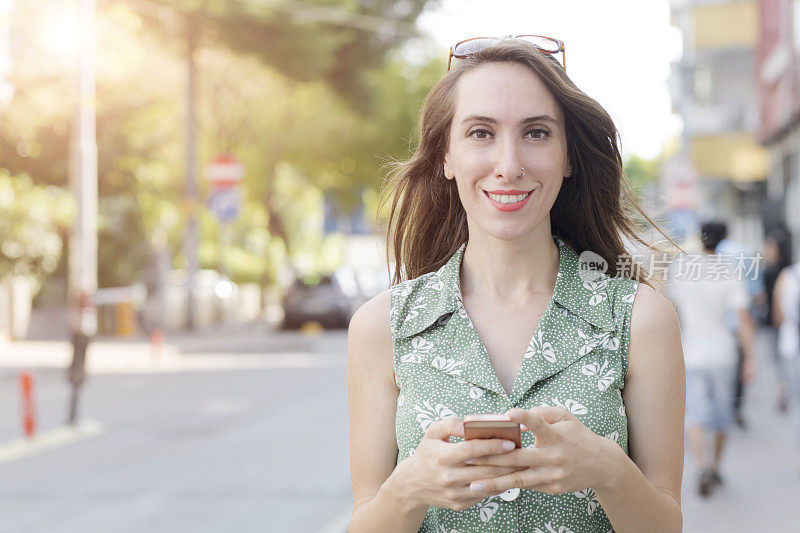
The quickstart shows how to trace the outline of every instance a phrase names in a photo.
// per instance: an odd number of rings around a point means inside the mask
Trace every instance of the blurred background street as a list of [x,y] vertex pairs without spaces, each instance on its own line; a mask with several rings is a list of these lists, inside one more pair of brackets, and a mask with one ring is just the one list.
[[[95,343],[89,355],[99,364],[86,385],[82,410],[84,418],[102,422],[102,433],[31,457],[0,464],[0,532],[167,531],[323,531],[337,519],[343,532],[342,513],[348,511],[351,503],[347,446],[347,406],[344,390],[346,333],[339,331],[310,336],[252,328],[209,332],[186,341],[186,353],[177,351],[181,341],[167,347],[162,360],[153,360],[148,343]],[[64,422],[69,391],[61,364],[52,354],[67,355],[65,343],[32,342],[15,344],[9,357],[43,362],[35,371],[40,432],[46,433]],[[1,368],[2,411],[9,414],[17,412],[16,371]],[[16,417],[2,417],[0,443],[20,435]]]
[[[699,251],[701,223],[723,221],[727,232],[716,253],[745,255],[750,318],[758,325],[756,380],[746,386],[740,426],[733,429],[721,467],[722,484],[706,499],[697,494],[699,472],[687,444],[683,492],[685,532],[798,531],[793,506],[800,495],[800,392],[792,402],[785,371],[776,372],[771,306],[777,276],[800,255],[800,0],[635,0],[550,2],[447,0],[0,0],[0,532],[268,531],[333,533],[346,530],[351,505],[345,372],[347,323],[359,305],[389,287],[395,259],[386,250],[388,207],[380,203],[387,162],[408,159],[416,142],[414,130],[425,95],[446,70],[449,45],[476,35],[541,34],[563,39],[569,77],[609,112],[618,128],[625,171],[651,218],[691,255]],[[678,255],[660,257],[629,251],[658,278]]]

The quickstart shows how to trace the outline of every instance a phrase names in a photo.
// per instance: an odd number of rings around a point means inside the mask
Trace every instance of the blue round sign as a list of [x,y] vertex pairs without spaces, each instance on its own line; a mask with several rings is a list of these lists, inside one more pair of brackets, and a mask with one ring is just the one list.
[[241,207],[241,198],[238,191],[235,187],[215,188],[210,194],[208,200],[208,206],[219,222],[224,223],[230,222],[234,220],[238,217]]

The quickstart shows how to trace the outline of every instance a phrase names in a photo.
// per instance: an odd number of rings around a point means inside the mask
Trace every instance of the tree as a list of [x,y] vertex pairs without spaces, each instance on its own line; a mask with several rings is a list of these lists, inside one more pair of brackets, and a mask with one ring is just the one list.
[[[322,194],[332,190],[345,206],[362,201],[364,189],[373,191],[379,187],[382,164],[388,159],[408,156],[409,140],[423,95],[445,69],[441,57],[412,67],[395,49],[378,67],[357,75],[363,90],[370,95],[370,113],[358,108],[323,76],[305,82],[269,66],[258,55],[232,51],[211,40],[198,50],[200,147],[198,161],[207,161],[219,152],[233,152],[247,167],[244,204],[240,218],[219,239],[221,228],[205,209],[201,210],[201,259],[204,267],[223,268],[238,281],[274,282],[280,265],[289,259],[311,265],[312,269],[329,269],[333,260],[330,246],[320,237]],[[99,286],[127,285],[139,279],[148,257],[151,234],[166,231],[170,249],[179,250],[184,227],[183,190],[183,96],[184,68],[182,56],[161,37],[142,30],[142,16],[116,1],[103,8],[98,19],[98,89],[97,126],[99,150]],[[11,78],[17,89],[11,104],[0,110],[0,163],[12,175],[30,174],[33,183],[66,186],[71,112],[74,94],[70,72],[36,41],[45,18],[60,4],[55,0],[33,0],[20,4],[12,29],[15,40]],[[176,265],[182,264],[181,252],[174,253]]]
[[30,276],[40,281],[57,267],[63,244],[62,234],[74,216],[74,203],[64,190],[54,186],[36,186],[28,176],[12,176],[6,171],[0,168],[0,233],[3,237],[0,247],[0,280],[10,276]]
[[[414,21],[427,6],[439,4],[439,0],[371,0],[358,2],[351,0],[277,0],[269,2],[259,0],[150,0],[173,10],[176,15],[202,37],[198,45],[222,47],[237,54],[250,55],[296,82],[321,81],[332,87],[352,104],[363,110],[368,109],[372,94],[365,88],[364,74],[381,66],[387,52],[414,35]],[[129,0],[134,8],[141,3],[136,0]]]
[[631,155],[623,166],[626,174],[630,180],[636,191],[641,191],[643,187],[658,180],[660,166],[662,157],[648,160],[635,155]]

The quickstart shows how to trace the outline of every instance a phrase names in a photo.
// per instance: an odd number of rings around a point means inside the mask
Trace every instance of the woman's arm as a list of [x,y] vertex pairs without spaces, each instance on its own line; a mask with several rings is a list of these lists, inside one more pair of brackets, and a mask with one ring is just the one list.
[[353,511],[349,530],[354,533],[375,531],[378,523],[381,531],[418,531],[428,507],[408,509],[393,487],[390,477],[395,469],[397,452],[395,428],[395,416],[398,391],[394,380],[392,343],[389,318],[389,291],[387,290],[364,304],[356,311],[349,326],[347,376],[350,425],[350,449],[351,481],[353,492]]
[[662,295],[641,283],[633,306],[631,324],[627,383],[622,391],[628,420],[630,459],[618,446],[616,475],[606,484],[595,489],[598,499],[617,532],[661,531],[680,532],[682,528],[680,497],[684,451],[685,374],[679,326],[674,306]]
[[476,478],[493,478],[521,470],[517,467],[475,466],[465,463],[469,459],[502,455],[514,450],[514,443],[500,439],[477,439],[455,443],[449,441],[451,436],[464,437],[462,420],[456,416],[433,422],[427,429],[414,454],[395,465],[397,454],[395,427],[396,403],[399,392],[394,381],[393,352],[389,319],[389,295],[387,291],[364,304],[355,314],[350,324],[348,348],[348,388],[350,408],[351,479],[353,490],[354,509],[350,525],[350,532],[418,531],[430,506],[460,510],[473,506],[484,498],[471,492],[469,485]]

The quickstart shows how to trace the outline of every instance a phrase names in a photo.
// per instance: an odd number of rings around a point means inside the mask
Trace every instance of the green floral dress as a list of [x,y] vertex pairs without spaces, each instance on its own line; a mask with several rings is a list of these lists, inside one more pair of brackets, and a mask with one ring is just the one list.
[[[558,237],[553,237],[560,251],[559,268],[554,292],[530,342],[510,395],[503,390],[484,347],[462,303],[459,272],[466,243],[438,270],[391,287],[390,313],[394,352],[394,370],[399,392],[396,411],[397,463],[412,455],[430,424],[446,417],[488,413],[504,413],[512,407],[529,408],[546,405],[564,407],[594,432],[616,442],[628,453],[627,421],[621,393],[626,375],[631,310],[638,284],[631,279],[603,276],[592,281],[582,281],[577,253]],[[612,527],[591,487],[556,496],[525,489],[512,489],[462,511],[430,507],[419,531],[440,533],[497,532],[574,533],[611,531]],[[522,433],[522,446],[532,447],[534,438],[530,432]]]

